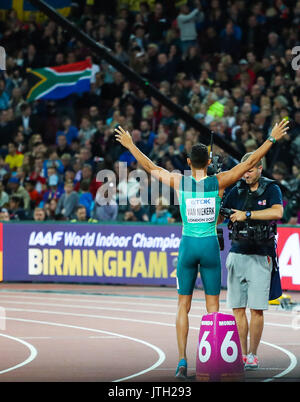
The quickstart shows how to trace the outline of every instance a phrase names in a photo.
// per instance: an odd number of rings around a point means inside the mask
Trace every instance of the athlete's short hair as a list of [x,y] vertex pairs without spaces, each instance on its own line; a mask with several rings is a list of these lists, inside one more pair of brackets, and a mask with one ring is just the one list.
[[195,168],[202,168],[206,167],[209,159],[208,149],[207,146],[201,143],[199,143],[193,145],[189,156],[191,161],[192,166]]

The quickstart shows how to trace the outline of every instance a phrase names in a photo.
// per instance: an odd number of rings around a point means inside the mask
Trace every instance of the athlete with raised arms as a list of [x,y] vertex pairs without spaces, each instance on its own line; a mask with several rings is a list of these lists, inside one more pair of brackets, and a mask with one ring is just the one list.
[[238,181],[262,159],[271,148],[273,143],[281,139],[286,133],[288,129],[288,121],[283,120],[278,124],[276,123],[272,130],[270,137],[245,161],[238,164],[228,171],[221,172],[212,176],[207,176],[207,169],[210,161],[207,147],[202,144],[194,144],[187,160],[191,170],[191,175],[170,172],[156,165],[136,147],[129,132],[120,127],[115,129],[115,139],[128,149],[142,167],[155,178],[174,188],[178,196],[183,227],[178,259],[177,274],[178,303],[176,321],[176,327],[179,361],[175,375],[179,378],[187,378],[187,359],[186,350],[189,325],[188,314],[190,310],[192,297],[199,266],[205,294],[207,313],[219,312],[219,297],[221,286],[221,269],[220,250],[216,230],[221,200],[225,189]]

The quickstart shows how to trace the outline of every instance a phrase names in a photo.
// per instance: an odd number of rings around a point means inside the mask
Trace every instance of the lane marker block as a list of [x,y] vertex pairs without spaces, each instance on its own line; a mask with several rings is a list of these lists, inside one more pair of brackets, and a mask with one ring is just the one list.
[[219,313],[212,313],[203,316],[201,321],[197,351],[196,362],[196,381],[213,381],[217,382],[224,381],[244,381],[244,367],[240,342],[238,331],[234,315]]

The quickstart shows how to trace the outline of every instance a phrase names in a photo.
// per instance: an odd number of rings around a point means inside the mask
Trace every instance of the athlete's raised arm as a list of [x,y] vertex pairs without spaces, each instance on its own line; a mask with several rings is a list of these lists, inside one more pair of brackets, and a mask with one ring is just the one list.
[[244,174],[255,166],[267,153],[271,148],[273,143],[281,139],[286,133],[289,128],[288,125],[289,121],[283,120],[278,124],[276,123],[272,130],[271,134],[267,140],[245,161],[238,164],[234,167],[228,171],[224,172],[220,172],[217,176],[220,190],[223,190],[228,187],[235,183],[242,178]]
[[120,125],[115,130],[116,134],[115,135],[116,140],[122,145],[128,149],[142,167],[155,178],[161,181],[165,184],[170,186],[177,190],[179,189],[180,179],[181,181],[182,175],[179,173],[172,173],[167,170],[160,167],[156,165],[144,154],[139,150],[133,142],[132,138],[129,132],[124,130]]

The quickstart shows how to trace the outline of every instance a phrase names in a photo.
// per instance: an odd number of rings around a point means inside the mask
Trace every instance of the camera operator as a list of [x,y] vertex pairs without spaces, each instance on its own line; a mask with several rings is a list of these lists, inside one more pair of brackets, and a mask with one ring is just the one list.
[[[257,356],[257,350],[260,342],[264,324],[263,311],[268,309],[269,293],[273,264],[277,264],[275,239],[276,231],[276,221],[283,217],[283,204],[281,190],[275,182],[262,176],[262,162],[260,161],[256,166],[245,173],[243,177],[229,192],[222,205],[221,214],[230,218],[228,225],[232,242],[230,251],[227,257],[226,266],[228,270],[227,287],[227,301],[228,307],[232,308],[238,327],[245,368],[257,368],[259,364]],[[250,309],[251,315],[249,326],[246,314],[247,305]],[[242,159],[243,163],[253,152],[249,152]],[[250,335],[250,344],[248,351],[247,343],[248,331]]]

